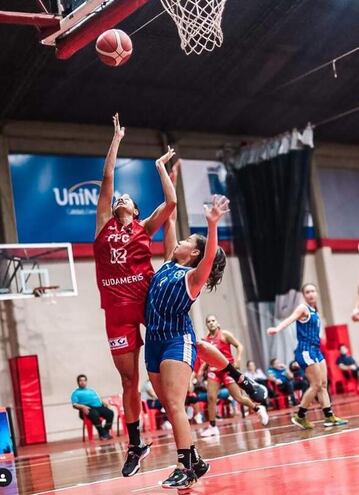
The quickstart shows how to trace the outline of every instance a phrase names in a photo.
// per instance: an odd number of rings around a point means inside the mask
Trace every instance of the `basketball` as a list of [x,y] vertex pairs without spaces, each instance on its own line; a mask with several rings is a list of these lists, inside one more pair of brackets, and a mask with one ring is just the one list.
[[122,30],[111,29],[106,31],[99,36],[96,43],[96,50],[101,61],[105,64],[111,66],[118,66],[122,65],[128,61],[132,53],[132,42],[129,36]]

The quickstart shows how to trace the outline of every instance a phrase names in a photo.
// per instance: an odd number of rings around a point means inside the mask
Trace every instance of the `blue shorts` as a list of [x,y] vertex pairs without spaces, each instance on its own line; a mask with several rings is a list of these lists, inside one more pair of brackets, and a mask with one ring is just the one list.
[[160,371],[160,365],[163,360],[173,360],[185,362],[193,369],[197,354],[196,344],[194,336],[190,334],[180,335],[171,339],[159,341],[150,340],[150,339],[146,337],[145,346],[145,358],[146,368],[148,372],[159,373]]
[[319,363],[325,359],[322,353],[319,348],[315,347],[308,347],[305,349],[301,348],[297,348],[294,353],[295,359],[298,363],[301,368],[304,369],[311,365]]

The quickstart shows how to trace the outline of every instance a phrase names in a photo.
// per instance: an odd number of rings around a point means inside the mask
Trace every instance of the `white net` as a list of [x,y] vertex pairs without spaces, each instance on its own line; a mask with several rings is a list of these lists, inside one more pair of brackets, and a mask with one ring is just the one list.
[[193,53],[200,54],[205,50],[210,52],[216,47],[220,47],[223,42],[223,34],[221,26],[222,17],[226,0],[161,0],[162,5],[171,16],[177,27],[181,42],[181,47],[187,55]]

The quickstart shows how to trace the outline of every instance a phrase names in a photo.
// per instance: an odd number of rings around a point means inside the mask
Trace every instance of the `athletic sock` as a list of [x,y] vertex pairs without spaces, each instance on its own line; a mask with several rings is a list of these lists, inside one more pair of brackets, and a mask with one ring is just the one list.
[[306,408],[304,408],[300,406],[298,410],[298,417],[303,419],[303,417],[304,419],[308,409]]
[[226,368],[223,369],[222,372],[227,372],[235,381],[239,386],[241,388],[245,391],[246,391],[250,396],[253,391],[253,386],[249,381],[245,375],[244,375],[236,369],[233,365],[229,363]]
[[183,464],[186,469],[191,469],[191,449],[178,449],[177,451],[178,463],[179,463]]
[[209,421],[210,425],[210,426],[215,427],[216,425],[216,420],[212,420],[214,421]]
[[229,363],[221,372],[227,372],[236,382],[237,383],[243,380],[244,376],[244,375],[237,370],[233,365]]
[[328,417],[333,416],[333,413],[332,408],[330,405],[329,407],[323,408],[323,412],[325,417],[327,418]]
[[139,420],[135,422],[126,424],[128,430],[129,440],[129,444],[135,446],[139,446],[141,443],[140,437],[140,433]]
[[192,445],[191,446],[191,461],[192,465],[197,463],[199,461],[200,457],[200,456],[194,444]]

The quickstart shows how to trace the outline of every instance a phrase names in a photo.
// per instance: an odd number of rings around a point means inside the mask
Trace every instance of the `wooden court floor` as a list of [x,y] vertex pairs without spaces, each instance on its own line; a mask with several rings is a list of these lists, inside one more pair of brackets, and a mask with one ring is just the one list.
[[[200,428],[196,427],[193,432],[197,438],[197,445],[203,457],[211,461],[211,471],[191,489],[192,495],[222,495],[247,494],[280,495],[296,493],[334,495],[359,494],[359,395],[345,398],[341,397],[336,400],[335,410],[337,414],[350,420],[348,426],[339,428],[323,428],[320,410],[312,411],[310,418],[315,421],[315,430],[308,432],[299,430],[289,422],[290,410],[272,412],[270,424],[264,429],[253,415],[244,419],[224,420],[219,422],[221,436],[200,440]],[[141,472],[132,478],[122,478],[120,471],[124,458],[126,443],[116,439],[105,444],[98,441],[90,443],[79,440],[22,448],[13,470],[17,483],[0,490],[6,495],[19,494],[110,495],[126,495],[145,494],[156,495],[167,493],[157,484],[168,475],[177,458],[171,432],[161,432],[156,436],[146,438],[153,443],[151,455],[143,461]]]

